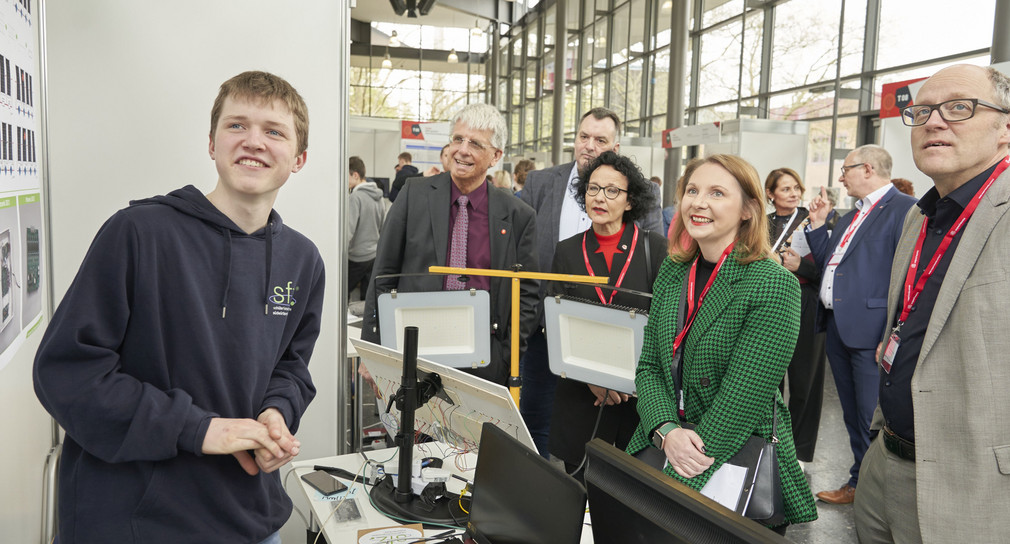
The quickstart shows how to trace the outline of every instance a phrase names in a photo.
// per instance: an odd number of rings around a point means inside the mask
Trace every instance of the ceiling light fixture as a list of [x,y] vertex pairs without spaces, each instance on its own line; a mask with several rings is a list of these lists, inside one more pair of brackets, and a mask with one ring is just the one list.
[[389,54],[387,49],[387,51],[383,60],[381,64],[381,68],[386,69],[391,69],[392,67],[391,59]]
[[662,10],[665,11],[672,9],[672,0],[665,0],[661,7]]
[[447,62],[450,63],[458,63],[458,57],[456,52],[454,48],[452,48],[447,58]]
[[483,35],[483,30],[480,28],[479,24],[479,20],[475,20],[475,25],[471,30],[471,36],[477,38],[482,37]]
[[389,39],[389,46],[395,47],[399,47],[401,44],[396,30],[392,30]]

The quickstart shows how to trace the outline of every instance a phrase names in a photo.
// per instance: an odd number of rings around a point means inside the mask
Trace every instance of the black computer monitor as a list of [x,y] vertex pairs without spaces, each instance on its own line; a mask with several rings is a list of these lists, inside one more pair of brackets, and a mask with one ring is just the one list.
[[598,543],[653,543],[661,542],[675,544],[783,544],[788,542],[785,538],[759,524],[735,513],[628,454],[599,439],[595,439],[587,445],[585,475],[594,541]]
[[586,491],[579,482],[504,431],[490,423],[483,423],[467,530],[468,536],[479,544],[576,544],[580,541],[585,514]]

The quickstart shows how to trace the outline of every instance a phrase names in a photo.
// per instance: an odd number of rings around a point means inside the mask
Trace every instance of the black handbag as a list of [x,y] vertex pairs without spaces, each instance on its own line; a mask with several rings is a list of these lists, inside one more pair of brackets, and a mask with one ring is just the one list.
[[[744,505],[743,516],[771,527],[775,527],[785,523],[784,500],[777,457],[777,405],[773,409],[773,427],[771,439],[755,436],[751,436],[740,451],[727,462],[735,464],[734,460],[741,457],[739,466],[755,467],[755,475],[750,491],[745,484],[741,494],[741,499],[749,493],[749,500],[741,501]],[[759,452],[756,456],[755,449]]]
[[[777,458],[777,406],[773,410],[773,430],[770,440],[759,436],[751,436],[736,454],[723,464],[747,468],[747,473],[735,506],[723,504],[737,513],[766,526],[774,527],[785,524],[784,501]],[[663,451],[650,445],[635,454],[635,457],[656,469],[661,470],[665,467],[667,459]],[[682,423],[682,428],[694,430],[695,424]]]

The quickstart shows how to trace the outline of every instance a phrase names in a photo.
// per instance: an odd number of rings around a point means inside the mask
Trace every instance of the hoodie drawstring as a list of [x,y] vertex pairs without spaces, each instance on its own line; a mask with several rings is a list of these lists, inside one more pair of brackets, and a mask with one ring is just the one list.
[[[226,307],[230,288],[232,251],[232,237],[231,232],[228,228],[220,227],[226,238],[225,251],[225,279],[222,303],[222,318],[226,318]],[[265,238],[266,245],[265,250],[265,292],[267,297],[264,306],[264,314],[269,316],[269,307],[270,279],[272,260],[272,239],[273,221],[270,221],[266,227]]]
[[226,315],[226,308],[228,295],[230,287],[231,272],[232,240],[230,230],[224,227],[221,227],[226,239],[225,250],[225,279],[222,303],[222,319],[224,319]]
[[265,293],[267,293],[267,299],[265,303],[265,315],[268,315],[269,309],[270,277],[271,271],[272,249],[272,239],[273,221],[268,221],[266,232],[266,244],[265,267],[265,280],[266,284],[265,289]]

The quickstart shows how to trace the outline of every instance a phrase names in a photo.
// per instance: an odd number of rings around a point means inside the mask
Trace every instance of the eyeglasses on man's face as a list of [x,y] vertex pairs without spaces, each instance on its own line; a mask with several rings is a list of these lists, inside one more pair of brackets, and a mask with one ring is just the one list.
[[967,120],[974,116],[977,106],[984,106],[1005,113],[1010,113],[1009,111],[995,104],[983,100],[971,98],[973,99],[954,99],[935,104],[925,104],[908,106],[901,110],[902,123],[908,126],[920,126],[927,123],[933,111],[937,111],[943,120],[949,122],[957,122]]
[[867,163],[855,163],[857,164],[848,165],[844,165],[840,168],[841,174],[844,177],[848,171],[848,170],[862,166],[866,164]]
[[450,140],[451,145],[458,147],[462,147],[464,144],[468,144],[473,151],[482,152],[491,148],[491,145],[457,135],[453,135]]
[[623,192],[627,193],[627,190],[614,186],[602,187],[593,183],[588,183],[586,190],[586,194],[589,196],[596,196],[600,191],[602,189],[606,198],[610,200],[616,199]]

